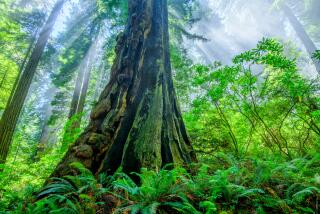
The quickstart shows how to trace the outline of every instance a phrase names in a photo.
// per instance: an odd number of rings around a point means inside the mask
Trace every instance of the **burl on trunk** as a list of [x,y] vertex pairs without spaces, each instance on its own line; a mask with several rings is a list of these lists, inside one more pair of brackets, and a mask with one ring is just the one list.
[[116,50],[117,57],[112,68],[110,81],[102,93],[98,103],[91,113],[91,121],[85,131],[67,153],[52,175],[58,177],[70,173],[69,163],[76,161],[81,162],[94,173],[107,172],[111,174],[121,166],[125,172],[137,172],[142,167],[158,170],[163,166],[170,163],[184,165],[197,160],[184,125],[174,89],[170,62],[169,45],[167,0],[128,0],[129,16],[127,27],[124,32],[118,36]]

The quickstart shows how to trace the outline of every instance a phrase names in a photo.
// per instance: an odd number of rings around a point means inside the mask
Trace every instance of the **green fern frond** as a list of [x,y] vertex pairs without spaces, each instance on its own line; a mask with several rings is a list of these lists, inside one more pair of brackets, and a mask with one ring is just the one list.
[[204,202],[200,202],[199,207],[204,209],[206,211],[205,213],[207,214],[211,214],[216,213],[217,209],[217,208],[216,204],[210,201],[202,201]]
[[320,194],[320,190],[316,187],[312,187],[314,186],[310,187],[309,187],[302,190],[292,195],[292,199],[294,202],[301,203],[303,200],[304,202],[306,198],[317,194]]
[[158,202],[154,202],[150,204],[142,209],[141,212],[143,214],[157,214],[157,210],[158,208],[161,204]]
[[238,198],[242,198],[244,197],[248,198],[252,196],[256,196],[261,194],[265,194],[265,192],[261,189],[248,189],[246,190],[240,194],[239,193]]

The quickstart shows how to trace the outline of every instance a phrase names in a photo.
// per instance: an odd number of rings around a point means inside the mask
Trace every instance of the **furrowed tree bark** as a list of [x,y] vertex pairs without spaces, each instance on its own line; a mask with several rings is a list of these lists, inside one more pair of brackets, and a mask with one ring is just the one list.
[[21,75],[19,82],[17,85],[16,89],[12,91],[13,95],[11,100],[5,110],[2,116],[0,123],[0,163],[5,163],[16,125],[25,100],[26,98],[38,65],[46,45],[53,29],[53,27],[62,8],[66,0],[58,0],[53,9],[48,19],[41,32],[26,66],[24,70]]
[[75,161],[80,162],[95,174],[102,172],[113,173],[121,166],[124,172],[139,172],[141,167],[158,170],[167,164],[172,163],[177,165],[190,163],[197,160],[184,125],[174,89],[170,62],[169,47],[167,0],[128,0],[129,12],[128,24],[124,32],[118,36],[116,50],[117,57],[112,67],[110,81],[102,93],[98,102],[91,114],[91,121],[85,131],[71,147],[51,176],[58,177],[72,173],[69,164]]
[[284,3],[281,7],[288,19],[298,36],[304,45],[315,66],[318,73],[320,74],[320,65],[319,61],[313,58],[313,54],[315,53],[317,49],[316,46],[307,33],[304,27],[300,21],[298,19],[293,12],[290,7],[285,4]]

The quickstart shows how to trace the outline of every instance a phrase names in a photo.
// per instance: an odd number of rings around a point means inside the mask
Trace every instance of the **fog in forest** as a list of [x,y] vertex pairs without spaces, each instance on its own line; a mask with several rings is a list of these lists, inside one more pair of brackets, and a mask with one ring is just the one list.
[[320,0],[0,0],[0,213],[78,213],[144,213],[149,214],[168,213],[319,213],[320,181]]
[[[189,30],[194,33],[207,39],[207,41],[198,40],[190,41],[186,38],[184,42],[184,46],[188,51],[189,56],[196,62],[209,63],[218,61],[228,65],[231,61],[233,56],[254,47],[263,38],[274,38],[288,44],[293,49],[300,52],[302,59],[299,60],[299,65],[305,69],[305,75],[315,76],[317,73],[310,58],[307,53],[304,45],[284,13],[278,5],[282,2],[270,3],[270,0],[202,0],[198,2],[199,6],[193,13],[200,20],[193,24]],[[94,2],[77,0],[70,0],[63,9],[62,14],[59,18],[53,33],[53,38],[59,38],[57,37],[70,27],[66,21],[76,14],[80,19],[95,6]],[[306,9],[302,4],[302,0],[291,0],[287,2],[293,9],[295,13],[303,18],[307,15],[302,12]],[[46,2],[41,0],[38,4],[26,5],[31,9],[50,10],[53,4],[51,0]],[[313,38],[317,49],[320,45],[320,36]],[[314,20],[320,19],[320,13],[316,13],[311,15]],[[300,21],[311,31],[313,26],[308,26],[304,19]],[[320,3],[312,10],[320,12]],[[72,7],[77,8],[72,12]]]
[[[317,73],[311,60],[306,51],[306,49],[286,16],[276,4],[270,4],[270,0],[202,0],[200,4],[201,6],[201,11],[200,13],[204,11],[207,16],[203,18],[192,27],[192,31],[202,35],[210,41],[186,41],[186,47],[189,51],[190,56],[196,61],[200,62],[211,63],[214,61],[219,61],[226,64],[230,63],[233,56],[254,47],[263,38],[275,38],[289,45],[301,54],[302,59],[299,60],[299,66],[303,68],[306,75],[314,77]],[[304,9],[299,8],[299,0],[290,2],[295,5],[294,9],[297,14]],[[313,38],[317,48],[320,48],[320,42],[319,38]],[[317,13],[314,18],[320,20],[320,13]],[[320,11],[320,2],[315,10]]]

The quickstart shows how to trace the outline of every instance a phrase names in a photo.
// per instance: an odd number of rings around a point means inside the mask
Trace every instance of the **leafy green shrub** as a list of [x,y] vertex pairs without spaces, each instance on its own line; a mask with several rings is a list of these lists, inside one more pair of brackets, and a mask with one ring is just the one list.
[[234,154],[238,157],[244,157],[248,155],[271,155],[277,158],[284,158],[292,159],[303,157],[313,150],[319,151],[320,128],[320,102],[318,94],[320,90],[319,79],[308,79],[299,73],[296,58],[288,56],[285,52],[285,47],[279,42],[273,39],[262,39],[254,49],[244,52],[233,58],[233,64],[229,66],[213,65],[193,65],[193,90],[197,92],[191,108],[184,116],[196,149],[200,154],[209,155],[221,151]]

